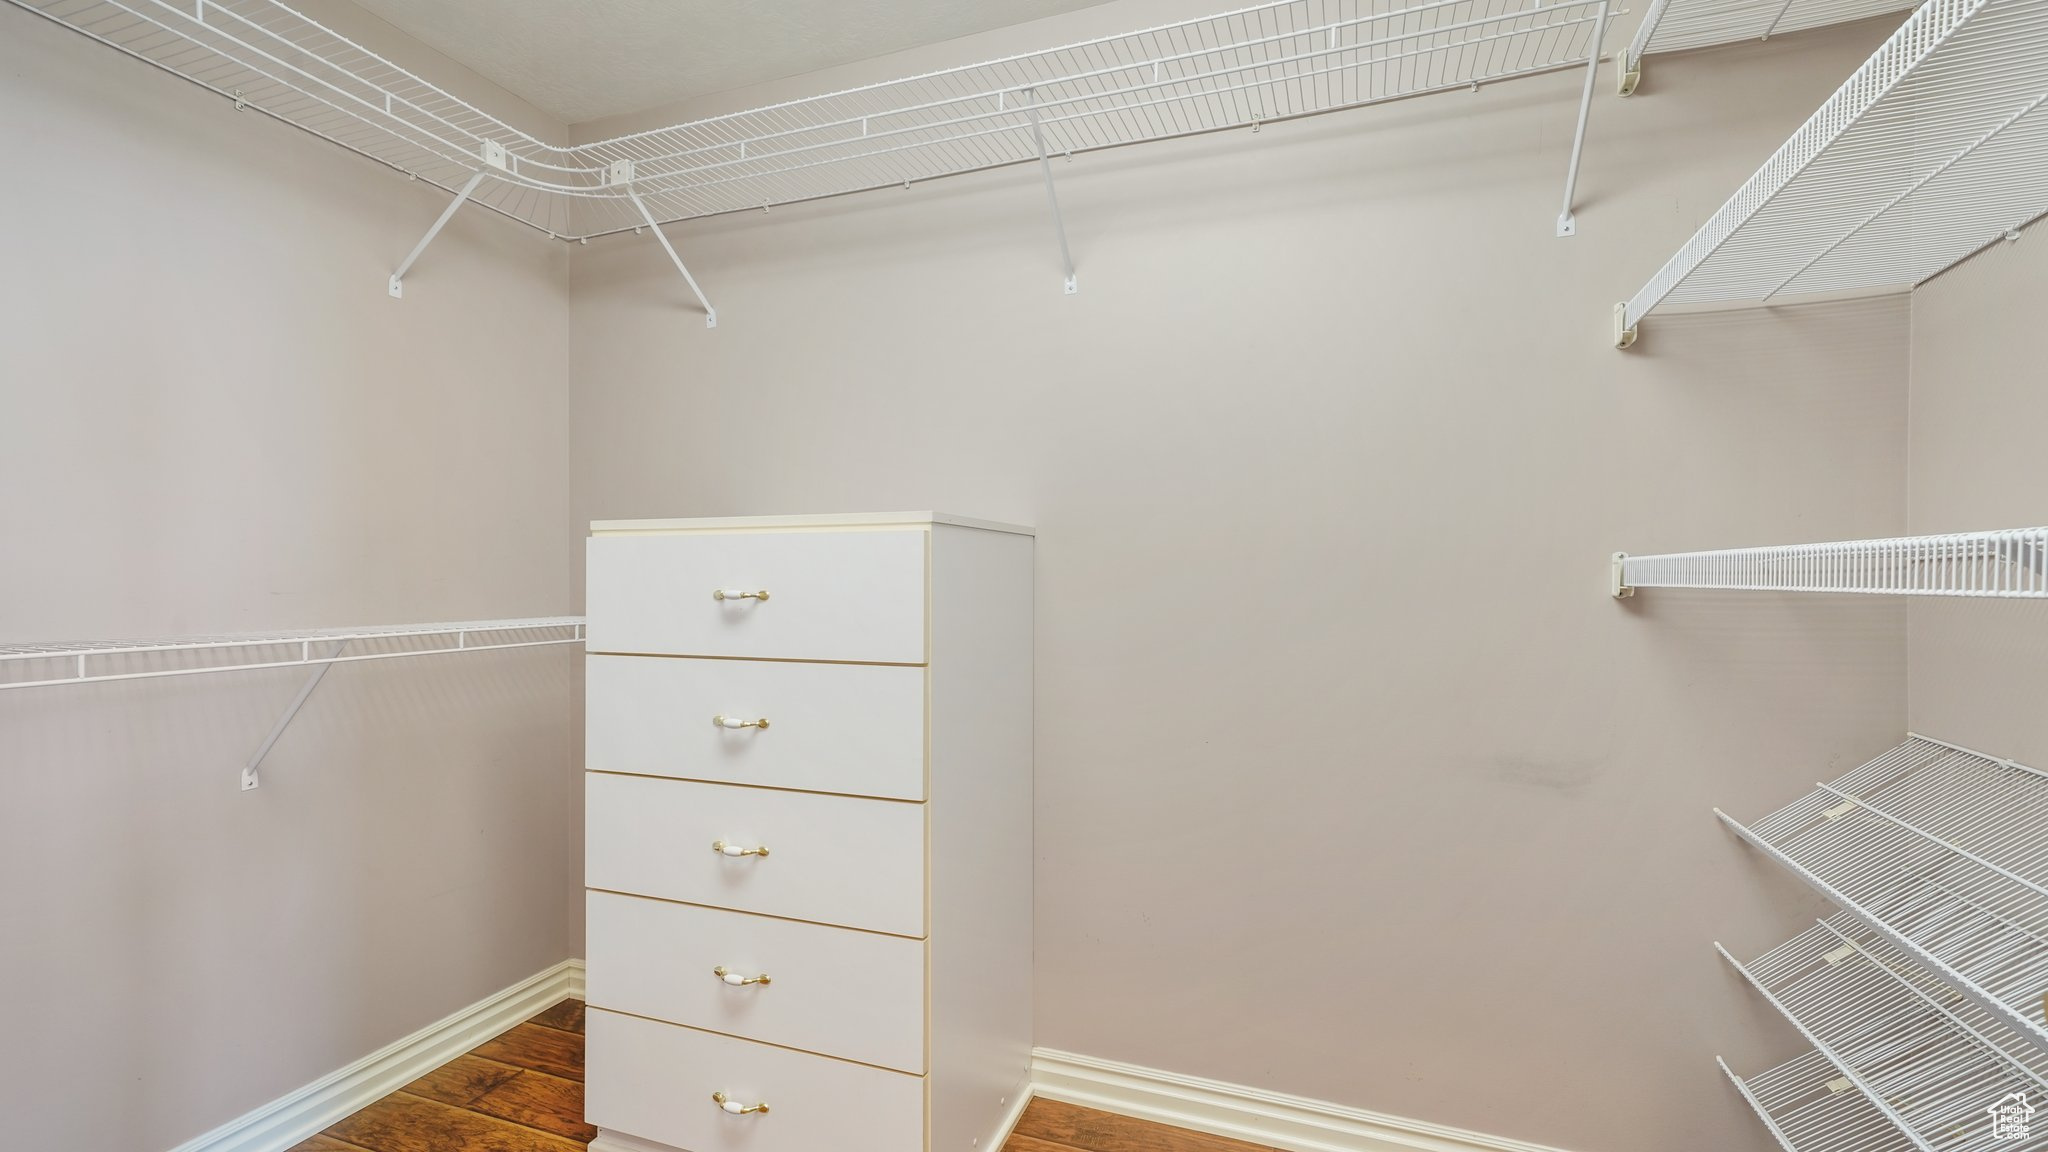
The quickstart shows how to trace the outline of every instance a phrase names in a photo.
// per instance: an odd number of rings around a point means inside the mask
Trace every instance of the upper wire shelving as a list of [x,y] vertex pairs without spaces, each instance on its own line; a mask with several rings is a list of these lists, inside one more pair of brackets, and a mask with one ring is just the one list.
[[1927,0],[1632,298],[1614,308],[1615,343],[1633,345],[1638,323],[1655,309],[1675,305],[1761,304],[1796,298],[1907,290],[2048,212],[2048,118],[2038,114],[2048,99],[2048,5],[2038,0]]
[[[1917,965],[1909,955],[1851,916],[1837,913],[1745,966],[1717,944],[1722,956],[1800,1031],[1824,1059],[1920,1152],[2037,1152],[2048,1145],[2048,1127],[2030,1139],[2005,1139],[1994,1127],[1992,1108],[2013,1093],[2048,1094],[2048,1055],[2024,1042],[1999,1019]],[[1893,1146],[1879,1140],[1847,1145],[1823,1129],[1807,1144],[1786,1144],[1797,1152],[1839,1149],[1860,1152]],[[1782,1114],[1784,1103],[1774,1098],[1768,1120]],[[1773,1124],[1782,1141],[1791,1133]]]
[[765,207],[1125,144],[1248,125],[1589,64],[1598,53],[1609,0],[1282,0],[1212,16],[574,146],[547,144],[275,0],[8,0],[160,68],[557,237],[581,239],[677,220]]
[[1696,588],[1998,598],[2048,598],[2048,527],[1652,555],[1612,554],[1610,589],[1617,597],[1632,596],[1637,588]]
[[2048,773],[1916,735],[1901,745],[1749,826],[1715,810],[1732,830],[1938,977],[2024,1037],[2048,1051],[2048,1028],[2037,1015],[2048,987]]
[[1686,50],[1750,40],[1768,40],[1771,36],[1909,10],[1920,0],[1653,0],[1622,58],[1617,77],[1622,95],[1632,95],[1639,79],[1642,59],[1648,54]]

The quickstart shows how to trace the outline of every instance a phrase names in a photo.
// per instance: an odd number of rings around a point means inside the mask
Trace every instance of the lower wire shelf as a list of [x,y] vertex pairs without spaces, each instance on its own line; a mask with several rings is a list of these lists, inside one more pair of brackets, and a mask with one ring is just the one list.
[[1814,1050],[1745,1081],[1734,1073],[1724,1061],[1719,1064],[1786,1152],[1914,1152],[1916,1144],[1822,1054]]
[[2048,1050],[2048,1029],[2040,1015],[2048,987],[2048,786],[2048,776],[2034,769],[1915,735],[1907,742],[1747,827],[1719,810],[1716,814],[1741,837],[1794,873],[1849,915],[1887,938],[1918,965],[1992,1014],[2015,1033]]
[[[1906,1142],[1846,1142],[1848,1132],[1808,1125],[1824,1106],[1804,1100],[1806,1090],[1769,1079],[1798,1061],[1741,1086],[1780,1141],[1797,1152],[1906,1148],[1929,1152],[2037,1152],[2048,1147],[2048,1123],[2020,1136],[1999,1110],[2007,1101],[2048,1096],[2048,1055],[2028,1044],[1996,1017],[1918,965],[1902,950],[1856,918],[1839,912],[1746,965],[1716,944],[1723,957],[1799,1030],[1818,1052]],[[1831,1114],[1844,1125],[1859,1123],[1860,1110],[1836,1101]]]

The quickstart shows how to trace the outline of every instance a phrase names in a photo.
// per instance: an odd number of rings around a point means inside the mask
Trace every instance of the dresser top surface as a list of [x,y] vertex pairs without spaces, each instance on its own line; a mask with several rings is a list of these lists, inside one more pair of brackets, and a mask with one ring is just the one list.
[[591,535],[604,536],[743,531],[794,531],[843,528],[919,527],[939,524],[1032,536],[1036,535],[1033,527],[938,512],[914,512],[653,519],[592,521]]

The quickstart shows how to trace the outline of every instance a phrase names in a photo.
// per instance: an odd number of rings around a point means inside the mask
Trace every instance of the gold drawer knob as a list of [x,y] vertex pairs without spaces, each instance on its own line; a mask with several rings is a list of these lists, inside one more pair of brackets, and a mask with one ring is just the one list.
[[770,725],[769,720],[765,717],[752,720],[742,720],[736,717],[731,717],[720,714],[713,717],[713,724],[718,727],[726,729],[739,729],[756,728],[764,730],[768,729]]
[[753,985],[768,986],[772,982],[770,976],[764,973],[753,976],[743,976],[720,965],[712,971],[724,984],[735,987],[743,987]]
[[712,1100],[723,1111],[732,1115],[764,1115],[770,1112],[769,1106],[762,1101],[751,1105],[744,1105],[720,1091],[712,1093]]
[[730,844],[722,840],[717,840],[711,846],[714,852],[729,857],[739,857],[756,856],[764,858],[769,856],[769,849],[765,846],[759,846],[751,848],[743,848],[735,844]]
[[750,591],[734,589],[718,589],[712,593],[714,601],[744,600],[749,599],[766,602],[770,597],[770,593],[766,590]]

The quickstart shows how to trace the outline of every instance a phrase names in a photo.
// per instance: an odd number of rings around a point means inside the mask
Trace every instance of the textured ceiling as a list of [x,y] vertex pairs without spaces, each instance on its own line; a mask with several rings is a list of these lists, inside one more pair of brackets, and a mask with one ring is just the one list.
[[566,0],[356,0],[360,5],[560,120],[576,124],[797,74],[1091,6],[1099,0]]

